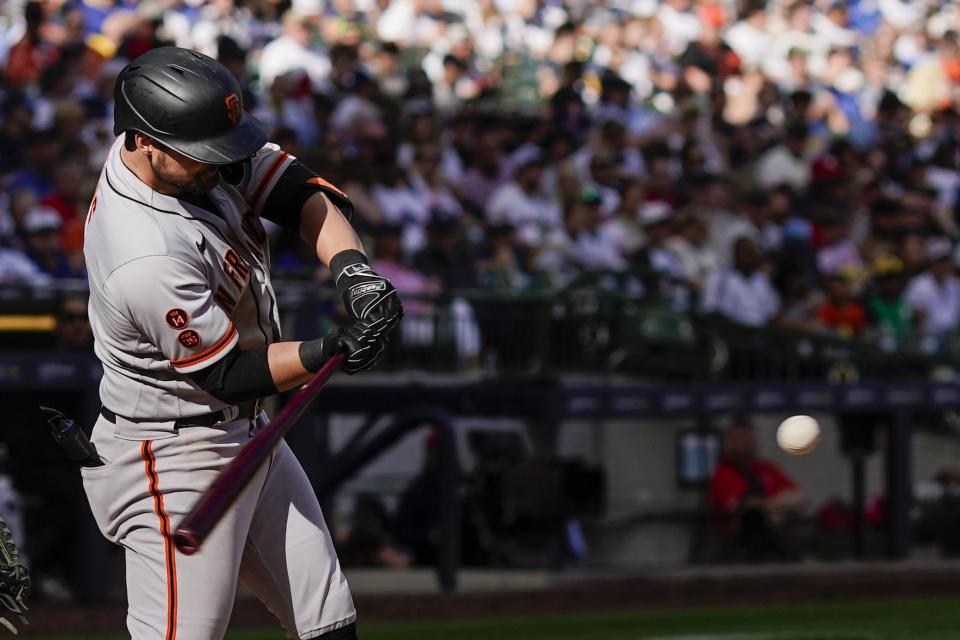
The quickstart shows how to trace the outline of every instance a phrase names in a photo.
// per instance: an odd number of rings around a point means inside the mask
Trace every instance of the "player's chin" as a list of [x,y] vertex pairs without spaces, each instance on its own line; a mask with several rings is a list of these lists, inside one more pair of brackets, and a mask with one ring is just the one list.
[[213,189],[219,183],[219,172],[215,170],[209,173],[200,174],[184,186],[183,190],[192,193],[201,194],[206,193]]

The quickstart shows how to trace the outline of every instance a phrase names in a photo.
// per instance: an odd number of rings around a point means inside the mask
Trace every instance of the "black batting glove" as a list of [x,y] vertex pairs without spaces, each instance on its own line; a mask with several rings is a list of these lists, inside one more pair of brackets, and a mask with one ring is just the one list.
[[349,375],[351,375],[373,368],[388,339],[382,329],[387,325],[383,318],[372,323],[364,320],[358,320],[339,330],[339,338],[342,351],[345,355],[345,359],[340,369]]
[[359,319],[346,327],[334,329],[322,338],[300,343],[298,351],[302,364],[308,372],[315,373],[336,354],[342,353],[346,356],[340,369],[351,376],[374,366],[379,355],[383,350],[386,343],[386,336],[377,328],[385,325],[381,319],[374,324]]
[[361,320],[369,322],[376,332],[384,336],[388,334],[403,316],[403,308],[395,289],[388,279],[376,273],[369,265],[365,256],[357,250],[345,250],[334,256],[329,265],[337,288],[351,320],[357,321]]

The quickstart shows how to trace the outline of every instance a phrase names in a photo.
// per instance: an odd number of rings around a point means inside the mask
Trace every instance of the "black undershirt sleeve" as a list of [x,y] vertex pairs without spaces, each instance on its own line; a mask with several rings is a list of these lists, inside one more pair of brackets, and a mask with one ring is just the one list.
[[301,211],[305,202],[318,191],[325,193],[332,202],[348,219],[352,219],[353,207],[348,197],[335,186],[324,180],[298,161],[293,161],[279,178],[269,194],[261,212],[261,216],[294,233],[299,233]]
[[196,384],[219,400],[229,404],[238,404],[245,401],[269,396],[278,393],[270,373],[267,356],[267,346],[254,349],[244,350],[235,348],[215,364],[200,370],[187,374]]

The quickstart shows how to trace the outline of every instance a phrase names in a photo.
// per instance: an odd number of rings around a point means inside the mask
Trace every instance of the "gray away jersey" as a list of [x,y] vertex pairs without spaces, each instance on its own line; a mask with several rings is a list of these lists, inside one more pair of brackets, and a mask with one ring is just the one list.
[[99,391],[104,407],[133,421],[117,419],[118,429],[136,440],[172,430],[172,422],[179,418],[200,415],[224,408],[224,404],[195,385],[185,374],[211,366],[237,345],[248,350],[280,340],[278,312],[268,272],[269,258],[266,234],[258,216],[273,187],[294,158],[270,143],[257,152],[244,182],[235,187],[222,181],[208,196],[219,211],[212,212],[148,188],[121,162],[122,135],[111,148],[87,216],[84,247],[90,290],[89,314],[95,340],[95,351],[105,368]]

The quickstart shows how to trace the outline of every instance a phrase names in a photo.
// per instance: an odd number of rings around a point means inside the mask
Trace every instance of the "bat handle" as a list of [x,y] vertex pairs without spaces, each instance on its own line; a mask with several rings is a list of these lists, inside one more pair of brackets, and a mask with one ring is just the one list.
[[247,485],[254,474],[286,432],[301,415],[309,403],[339,367],[344,358],[343,354],[337,354],[326,363],[310,382],[306,384],[280,412],[273,421],[254,437],[218,475],[211,486],[201,496],[174,531],[172,538],[178,550],[185,555],[192,555],[200,548],[204,541],[226,511]]
[[200,548],[200,540],[198,535],[193,531],[178,526],[173,535],[173,539],[178,550],[184,555],[192,555]]

